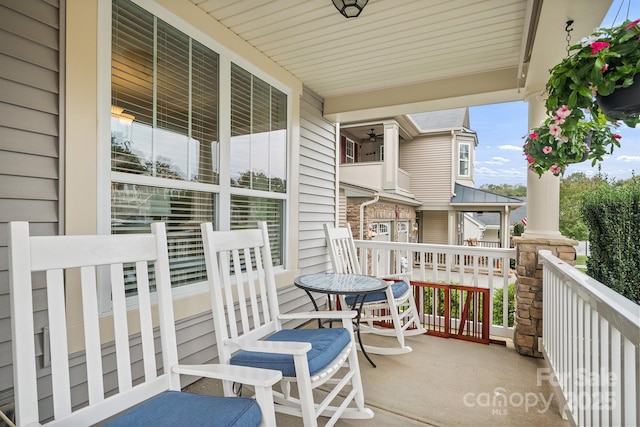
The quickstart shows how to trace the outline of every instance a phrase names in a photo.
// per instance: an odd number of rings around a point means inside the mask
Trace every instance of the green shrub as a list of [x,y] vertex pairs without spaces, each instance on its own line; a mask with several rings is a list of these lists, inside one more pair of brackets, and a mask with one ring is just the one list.
[[[502,325],[503,313],[503,288],[499,288],[494,290],[493,301],[492,323],[495,325]],[[509,283],[508,288],[508,326],[514,326],[514,317],[515,283]]]
[[615,186],[607,184],[601,185],[583,197],[582,214],[589,231],[590,255],[587,261],[587,274],[607,286],[636,303],[640,303],[640,244],[640,181],[637,177],[627,181],[622,185]]

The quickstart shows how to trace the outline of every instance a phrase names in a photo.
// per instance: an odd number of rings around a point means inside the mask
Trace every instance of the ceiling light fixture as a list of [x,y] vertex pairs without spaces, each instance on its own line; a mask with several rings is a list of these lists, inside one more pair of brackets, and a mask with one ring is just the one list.
[[358,17],[368,2],[368,0],[332,0],[335,7],[343,16],[347,18],[351,18]]
[[130,114],[124,113],[124,108],[112,105],[111,108],[111,117],[118,119],[120,123],[125,124],[130,124],[134,121],[135,117],[135,116]]

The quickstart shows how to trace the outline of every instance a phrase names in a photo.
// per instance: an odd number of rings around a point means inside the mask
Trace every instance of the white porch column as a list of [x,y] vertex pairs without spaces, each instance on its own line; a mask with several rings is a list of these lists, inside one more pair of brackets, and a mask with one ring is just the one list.
[[399,160],[398,158],[399,150],[399,125],[395,122],[384,122],[384,142],[383,179],[382,186],[384,190],[395,192],[397,188]]
[[[545,172],[540,178],[535,172],[528,170],[527,181],[527,225],[526,230],[523,236],[528,237],[536,237],[556,238],[561,236],[559,229],[559,187],[560,179],[549,172]],[[533,94],[529,94],[526,99],[528,103],[528,119],[529,129],[532,129],[545,119],[546,110],[542,99],[537,99],[537,93]]]

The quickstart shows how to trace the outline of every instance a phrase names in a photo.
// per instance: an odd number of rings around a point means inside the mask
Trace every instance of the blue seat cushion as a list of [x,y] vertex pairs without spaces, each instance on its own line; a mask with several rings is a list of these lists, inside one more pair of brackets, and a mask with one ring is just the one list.
[[[409,284],[405,281],[397,281],[390,285],[393,295],[394,299],[399,297],[407,292],[409,288]],[[385,291],[380,291],[366,295],[365,302],[374,302],[383,301],[387,299]],[[350,306],[352,306],[355,299],[355,295],[349,295],[345,297],[346,303]]]
[[[310,374],[314,374],[321,370],[340,354],[343,349],[347,346],[351,339],[348,329],[342,328],[331,328],[303,329],[289,329],[278,331],[265,340],[270,341],[301,342],[308,342],[313,346],[307,354]],[[234,365],[263,368],[281,371],[284,377],[296,377],[293,355],[260,352],[240,351],[231,358],[230,363]]]
[[104,426],[115,427],[148,426],[214,426],[218,427],[235,426],[260,426],[262,419],[260,407],[254,399],[238,397],[221,397],[174,391],[167,391],[134,407],[118,417],[108,422]]

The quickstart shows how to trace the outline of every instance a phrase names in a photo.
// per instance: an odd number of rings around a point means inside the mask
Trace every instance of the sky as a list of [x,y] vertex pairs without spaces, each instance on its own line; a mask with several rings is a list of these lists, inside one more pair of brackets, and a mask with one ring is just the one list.
[[[527,176],[527,164],[522,152],[522,146],[528,131],[528,104],[523,101],[474,107],[469,107],[470,126],[478,135],[479,144],[476,151],[474,178],[476,188],[486,184],[526,184]],[[634,130],[623,125],[617,132],[622,136],[620,149],[616,147],[611,155],[606,157],[600,164],[602,173],[615,180],[626,179],[633,175],[640,176],[640,124]],[[603,21],[602,26],[610,26],[623,22],[626,18],[627,6],[631,3],[628,17],[632,20],[640,18],[640,1],[624,0],[614,0],[610,10]],[[590,161],[571,165],[566,169],[565,176],[578,172],[582,172],[589,176],[598,174],[598,164],[592,167]],[[622,3],[622,7],[616,20],[615,17]]]

